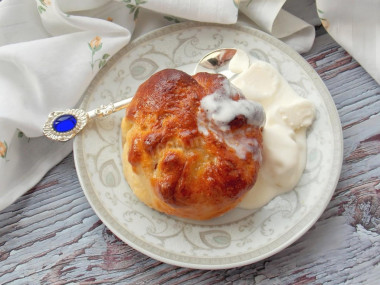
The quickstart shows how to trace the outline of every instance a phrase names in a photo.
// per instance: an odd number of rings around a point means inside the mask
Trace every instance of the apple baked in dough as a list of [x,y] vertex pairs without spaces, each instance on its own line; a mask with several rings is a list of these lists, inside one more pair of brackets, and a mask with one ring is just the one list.
[[262,127],[265,121],[265,115],[261,106],[254,102],[247,100],[234,89],[223,75],[202,73],[191,76],[184,72],[173,69],[165,69],[153,75],[139,87],[133,99],[126,109],[126,114],[122,121],[123,165],[124,174],[132,190],[139,199],[151,208],[164,213],[190,219],[203,220],[219,216],[236,206],[256,181],[261,161],[262,141]]

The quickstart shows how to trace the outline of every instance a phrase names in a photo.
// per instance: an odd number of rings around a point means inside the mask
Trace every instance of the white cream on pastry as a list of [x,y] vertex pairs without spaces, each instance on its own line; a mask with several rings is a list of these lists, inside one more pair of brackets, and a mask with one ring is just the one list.
[[229,133],[230,127],[229,123],[234,120],[237,116],[241,115],[245,117],[248,125],[261,128],[265,123],[265,113],[263,108],[259,103],[246,99],[241,94],[239,100],[233,100],[233,95],[240,92],[231,85],[226,77],[223,82],[222,88],[218,89],[214,92],[202,98],[200,105],[202,112],[199,113],[198,120],[198,128],[199,132],[205,135],[208,135],[210,131],[215,134],[218,139],[224,142],[236,151],[237,156],[242,159],[244,159],[247,152],[254,154],[254,159],[261,161],[261,152],[255,139],[244,138],[243,134],[236,139],[236,134]]

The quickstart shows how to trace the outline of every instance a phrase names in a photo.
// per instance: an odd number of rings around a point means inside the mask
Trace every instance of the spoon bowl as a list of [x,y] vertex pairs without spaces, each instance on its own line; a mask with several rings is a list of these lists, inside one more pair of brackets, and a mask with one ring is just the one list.
[[221,48],[213,51],[207,54],[199,61],[194,70],[194,74],[201,72],[217,73],[222,74],[231,80],[237,75],[249,67],[250,63],[250,59],[248,55],[243,51],[239,49],[233,48]]

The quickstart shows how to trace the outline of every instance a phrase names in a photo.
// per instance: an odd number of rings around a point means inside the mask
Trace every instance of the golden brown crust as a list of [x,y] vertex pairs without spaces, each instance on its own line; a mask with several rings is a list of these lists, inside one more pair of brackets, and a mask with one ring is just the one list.
[[[172,69],[166,69],[155,74],[139,87],[133,100],[127,108],[125,117],[122,123],[122,133],[124,149],[123,156],[124,173],[134,193],[145,203],[156,210],[169,214],[192,219],[207,219],[218,216],[235,207],[240,201],[244,195],[254,185],[259,167],[259,161],[255,160],[253,155],[246,155],[245,159],[239,158],[231,147],[211,133],[207,136],[198,131],[197,121],[200,104],[200,100],[205,96],[220,88],[223,78],[218,75],[203,73],[192,76],[180,71]],[[247,125],[244,117],[236,117],[230,124],[232,134],[238,138],[242,136],[256,139],[261,150],[262,138],[260,129]],[[240,99],[237,93],[235,100]]]

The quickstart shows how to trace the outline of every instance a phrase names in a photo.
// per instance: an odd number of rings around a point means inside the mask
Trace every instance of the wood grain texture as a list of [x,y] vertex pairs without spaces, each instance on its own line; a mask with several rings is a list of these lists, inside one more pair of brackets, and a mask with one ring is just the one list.
[[380,87],[361,67],[358,63],[327,35],[323,34],[317,37],[313,50],[303,56],[318,71],[331,93],[338,109],[342,123],[344,139],[344,163],[339,183],[334,195],[325,212],[314,226],[295,243],[281,252],[260,262],[235,269],[213,271],[182,268],[165,264],[145,256],[122,242],[105,227],[95,214],[85,198],[77,178],[72,154],[49,172],[40,183],[19,199],[15,204],[0,212],[0,284],[182,284],[379,284],[380,272],[380,117]]

